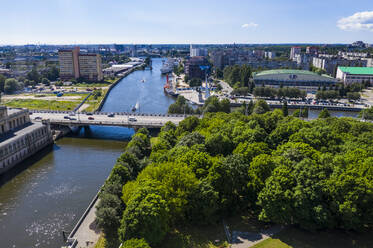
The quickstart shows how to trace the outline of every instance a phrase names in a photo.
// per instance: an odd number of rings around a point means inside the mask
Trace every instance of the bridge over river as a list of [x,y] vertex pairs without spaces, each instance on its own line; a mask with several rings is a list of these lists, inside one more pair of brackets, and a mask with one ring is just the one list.
[[136,128],[146,127],[147,128],[160,128],[166,124],[169,121],[177,125],[184,119],[190,115],[180,115],[158,114],[132,113],[110,113],[100,112],[88,115],[85,113],[78,113],[70,114],[73,112],[47,111],[29,111],[33,114],[30,116],[33,121],[49,120],[51,125],[60,125],[73,127],[74,126],[87,126],[91,125],[108,126],[118,126]]

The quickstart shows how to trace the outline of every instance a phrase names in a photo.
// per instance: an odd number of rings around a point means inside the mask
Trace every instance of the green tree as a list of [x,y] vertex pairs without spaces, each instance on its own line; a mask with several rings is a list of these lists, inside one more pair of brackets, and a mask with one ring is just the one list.
[[41,83],[47,86],[51,85],[50,84],[50,81],[46,78],[42,78]]
[[35,69],[37,68],[33,68],[29,73],[28,71],[26,78],[30,80],[31,81],[37,82],[35,83],[37,84],[41,82],[41,77],[37,70]]
[[325,107],[320,113],[318,117],[319,118],[327,118],[331,116],[329,112]]
[[257,114],[262,114],[266,112],[270,111],[270,110],[269,106],[265,100],[258,100],[257,102],[256,100],[254,107],[253,112]]
[[17,80],[13,78],[10,78],[5,80],[4,91],[5,93],[9,94],[14,93],[14,92],[22,89],[23,87],[22,83],[18,82]]
[[169,229],[168,222],[169,217],[167,203],[161,195],[160,190],[157,186],[149,181],[147,184],[142,184],[137,186],[131,196],[126,203],[126,208],[123,214],[123,217],[121,221],[121,226],[119,229],[119,237],[121,242],[125,242],[127,240],[135,238],[144,238],[150,245],[158,244],[164,237]]
[[0,75],[0,92],[4,92],[5,81],[6,79],[1,73]]
[[283,115],[286,117],[287,115],[288,117],[288,110],[287,101],[284,101],[282,108]]

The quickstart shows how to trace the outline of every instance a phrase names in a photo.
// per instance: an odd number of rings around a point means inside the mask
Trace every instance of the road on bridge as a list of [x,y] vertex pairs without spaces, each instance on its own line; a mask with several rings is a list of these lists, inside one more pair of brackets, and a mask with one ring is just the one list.
[[44,112],[35,112],[29,117],[34,121],[49,120],[51,124],[70,125],[80,126],[87,125],[100,125],[117,126],[140,127],[158,128],[163,126],[169,121],[177,125],[186,117],[182,115],[172,116],[174,115],[142,115],[120,114],[116,114],[110,118],[109,114],[97,114],[89,115],[81,113],[79,114],[77,113],[72,116],[67,113],[52,112],[48,113]]

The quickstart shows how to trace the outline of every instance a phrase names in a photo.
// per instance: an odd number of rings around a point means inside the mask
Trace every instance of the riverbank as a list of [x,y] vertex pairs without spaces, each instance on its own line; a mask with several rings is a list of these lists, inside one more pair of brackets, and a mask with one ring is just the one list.
[[143,68],[145,64],[146,63],[143,63],[130,69],[122,73],[122,76],[112,83],[106,91],[97,108],[95,108],[93,112],[100,111],[101,111],[102,108],[107,98],[107,97],[111,91],[120,81],[126,77],[131,73],[135,71],[139,70],[139,68]]

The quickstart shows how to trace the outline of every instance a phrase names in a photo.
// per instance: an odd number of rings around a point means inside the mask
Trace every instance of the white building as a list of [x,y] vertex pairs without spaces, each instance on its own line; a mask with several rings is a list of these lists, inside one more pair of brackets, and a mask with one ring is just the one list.
[[208,50],[203,48],[194,48],[192,47],[194,46],[190,45],[190,57],[201,56],[207,56],[208,54]]
[[290,53],[290,59],[293,60],[295,59],[296,55],[300,55],[301,53],[301,48],[299,47],[292,47]]
[[342,81],[346,84],[367,82],[370,82],[370,84],[373,84],[373,67],[338,67],[337,72],[336,78]]
[[274,59],[276,56],[274,52],[268,51],[264,53],[266,54],[265,55],[264,54],[265,58],[271,59]]

